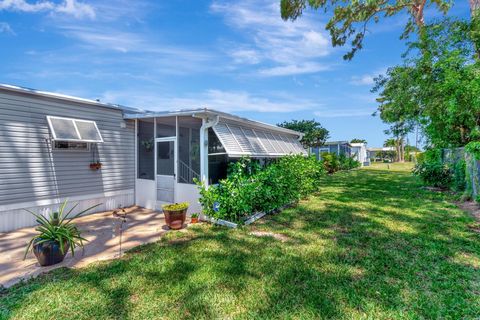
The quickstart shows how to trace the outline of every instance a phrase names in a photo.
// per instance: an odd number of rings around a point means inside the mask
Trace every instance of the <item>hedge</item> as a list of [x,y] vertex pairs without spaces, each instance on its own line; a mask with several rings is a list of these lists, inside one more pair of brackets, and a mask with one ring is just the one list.
[[248,158],[244,158],[237,162],[230,165],[228,178],[220,181],[218,184],[206,187],[200,183],[200,202],[203,208],[203,213],[213,218],[242,223],[245,218],[256,212],[271,212],[284,206],[295,202],[317,190],[319,186],[319,177],[325,173],[323,165],[313,157],[306,157],[298,155],[293,155],[280,158],[263,167],[259,165],[257,161]]

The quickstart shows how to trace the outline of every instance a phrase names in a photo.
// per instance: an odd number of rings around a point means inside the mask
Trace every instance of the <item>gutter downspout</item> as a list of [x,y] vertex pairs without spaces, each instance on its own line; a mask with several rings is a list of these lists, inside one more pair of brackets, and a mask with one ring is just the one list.
[[202,125],[200,129],[200,157],[201,161],[200,172],[200,179],[208,188],[208,129],[218,124],[219,120],[219,116],[217,114],[213,120],[208,118],[202,118]]

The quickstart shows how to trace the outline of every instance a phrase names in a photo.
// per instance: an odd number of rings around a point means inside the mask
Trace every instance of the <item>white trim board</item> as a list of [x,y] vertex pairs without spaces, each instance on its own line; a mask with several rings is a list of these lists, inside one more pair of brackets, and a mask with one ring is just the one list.
[[121,195],[127,195],[134,194],[134,189],[127,189],[125,190],[113,191],[101,193],[84,195],[68,197],[60,197],[48,199],[40,200],[29,202],[25,202],[9,204],[0,206],[0,212],[38,206],[45,206],[62,203],[66,198],[70,201],[78,201],[90,199],[95,198],[109,197]]

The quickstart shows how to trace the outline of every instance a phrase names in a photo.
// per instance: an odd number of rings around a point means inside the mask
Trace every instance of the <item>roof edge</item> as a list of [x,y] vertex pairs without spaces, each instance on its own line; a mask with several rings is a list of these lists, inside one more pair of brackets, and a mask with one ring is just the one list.
[[141,112],[141,110],[134,108],[123,106],[116,104],[104,103],[99,101],[83,98],[67,95],[51,92],[38,90],[30,88],[0,83],[0,91],[5,91],[26,94],[35,96],[39,96],[49,98],[60,100],[73,102],[86,104],[113,109],[124,111],[137,112]]

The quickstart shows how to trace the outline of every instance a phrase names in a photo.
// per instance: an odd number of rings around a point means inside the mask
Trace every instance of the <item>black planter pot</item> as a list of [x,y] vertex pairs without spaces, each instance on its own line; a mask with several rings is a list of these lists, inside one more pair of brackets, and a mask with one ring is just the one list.
[[64,244],[64,253],[61,252],[59,242],[51,240],[39,244],[35,242],[33,246],[33,251],[38,261],[41,266],[48,266],[53,265],[59,263],[63,261],[65,256],[68,251],[67,243]]

